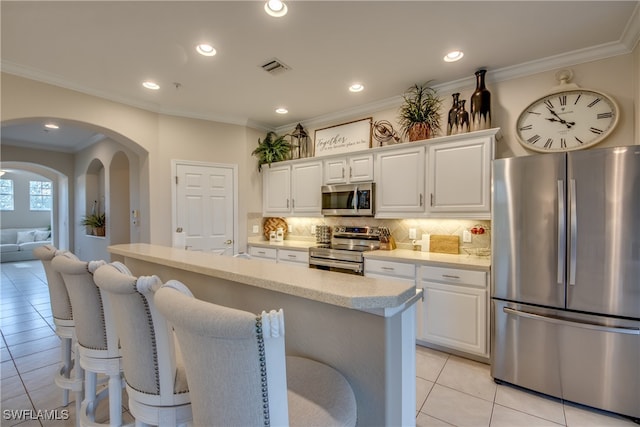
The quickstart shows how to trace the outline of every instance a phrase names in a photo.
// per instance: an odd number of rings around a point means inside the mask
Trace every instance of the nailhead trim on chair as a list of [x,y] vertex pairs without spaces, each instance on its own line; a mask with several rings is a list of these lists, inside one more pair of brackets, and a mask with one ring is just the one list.
[[265,351],[264,340],[262,328],[262,319],[259,315],[256,319],[256,328],[258,348],[258,352],[260,364],[261,378],[261,390],[262,394],[264,426],[269,427],[270,425],[269,403],[267,381],[267,373]]

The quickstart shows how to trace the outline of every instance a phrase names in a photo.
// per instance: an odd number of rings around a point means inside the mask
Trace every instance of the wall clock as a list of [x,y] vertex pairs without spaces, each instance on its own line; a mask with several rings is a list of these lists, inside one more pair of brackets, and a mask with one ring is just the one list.
[[563,70],[556,75],[562,84],[555,87],[552,92],[537,99],[527,106],[520,114],[516,123],[516,134],[520,143],[526,148],[540,152],[560,152],[577,150],[591,147],[605,139],[614,129],[617,124],[619,116],[618,106],[613,98],[599,91],[581,88],[574,84],[567,83],[572,75],[569,71]]

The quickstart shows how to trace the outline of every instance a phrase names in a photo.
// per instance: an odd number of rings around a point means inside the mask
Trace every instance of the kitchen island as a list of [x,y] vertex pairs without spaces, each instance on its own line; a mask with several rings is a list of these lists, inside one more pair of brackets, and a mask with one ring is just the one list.
[[261,260],[236,258],[149,244],[123,244],[108,247],[113,259],[123,261],[135,275],[158,275],[164,282],[173,279],[184,282],[199,299],[256,313],[266,310],[283,308],[285,314],[286,344],[287,354],[306,357],[325,363],[339,370],[348,380],[354,391],[358,407],[358,425],[366,426],[387,425],[415,425],[415,304],[421,296],[414,285],[398,282],[270,263]]

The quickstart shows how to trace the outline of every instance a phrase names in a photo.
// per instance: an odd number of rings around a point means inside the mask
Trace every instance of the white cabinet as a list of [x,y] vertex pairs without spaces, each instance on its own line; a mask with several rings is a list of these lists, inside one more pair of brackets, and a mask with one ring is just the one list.
[[420,266],[418,286],[424,289],[424,297],[422,323],[418,328],[417,340],[484,357],[489,357],[488,298],[488,281],[486,272],[460,269],[426,266]]
[[322,161],[312,161],[310,162],[298,162],[291,164],[263,168],[263,212],[264,216],[283,215],[291,215],[316,216],[321,214]]
[[267,248],[256,246],[248,246],[248,253],[253,257],[269,261],[275,263],[277,260],[277,249],[273,248]]
[[426,161],[425,146],[421,145],[407,148],[387,150],[376,153],[376,170],[375,175],[376,189],[376,217],[397,218],[416,216],[425,212],[425,203],[424,199],[425,189],[425,165]]
[[[412,263],[408,263],[365,258],[364,273],[366,277],[398,280],[415,285],[416,283],[416,265]],[[416,334],[418,335],[423,322],[424,315],[423,308],[423,301],[416,302]]]
[[324,161],[324,182],[326,185],[373,181],[374,177],[373,154],[362,154],[364,155],[331,158]]
[[428,169],[429,202],[428,213],[433,214],[451,214],[457,217],[489,217],[491,208],[490,204],[491,194],[491,161],[493,157],[493,134],[488,136],[476,137],[439,143],[428,146]]
[[308,268],[308,249],[289,249],[270,247],[248,245],[248,253],[253,257],[262,260],[264,260],[275,263],[279,263],[293,265]]
[[277,249],[277,262],[280,263],[294,265],[299,266],[308,267],[309,260],[308,251],[295,250],[283,249]]

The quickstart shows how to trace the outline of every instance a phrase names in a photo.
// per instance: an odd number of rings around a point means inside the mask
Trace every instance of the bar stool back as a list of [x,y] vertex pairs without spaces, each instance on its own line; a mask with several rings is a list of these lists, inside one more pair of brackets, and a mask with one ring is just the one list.
[[[105,397],[109,397],[109,426],[122,426],[122,365],[115,326],[109,308],[109,300],[102,295],[93,278],[93,273],[98,266],[107,264],[103,261],[84,262],[65,252],[55,256],[51,262],[54,269],[61,274],[70,298],[76,323],[76,334],[79,348],[80,364],[85,370],[85,396],[78,417],[82,426],[97,425],[95,417],[98,404]],[[108,387],[97,393],[97,374],[104,374],[108,376]]]
[[[41,261],[46,275],[56,335],[61,339],[61,366],[54,378],[56,385],[63,389],[63,406],[67,406],[69,402],[69,391],[75,392],[76,412],[79,412],[82,399],[84,380],[84,373],[79,363],[75,363],[75,359],[72,356],[72,348],[76,347],[75,326],[70,299],[65,285],[61,275],[52,268],[51,261],[56,255],[63,253],[51,245],[45,245],[33,249],[33,255]],[[71,378],[71,372],[74,368],[75,376]],[[74,354],[78,354],[77,349]]]
[[192,400],[194,425],[223,426],[355,426],[357,421],[357,408],[353,390],[343,375],[328,365],[302,357],[285,357],[284,316],[281,310],[259,315],[194,299],[182,283],[170,280],[156,292],[155,300],[159,310],[173,326],[183,353]]
[[123,264],[115,262],[98,268],[94,276],[96,283],[104,294],[108,293],[120,340],[123,359],[124,374],[129,400],[129,410],[136,420],[136,425],[144,425],[173,426],[187,423],[192,420],[191,399],[181,355],[174,341],[173,333],[166,320],[157,310],[153,298],[154,292],[163,284],[157,276],[133,277]]

